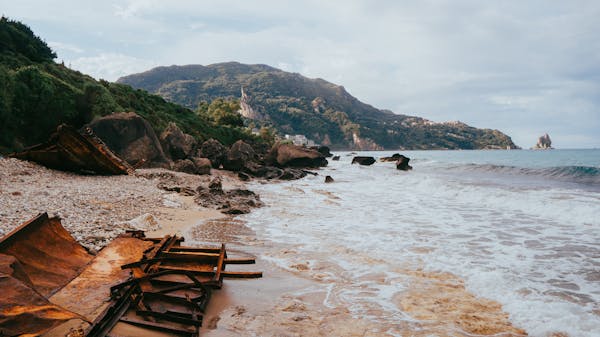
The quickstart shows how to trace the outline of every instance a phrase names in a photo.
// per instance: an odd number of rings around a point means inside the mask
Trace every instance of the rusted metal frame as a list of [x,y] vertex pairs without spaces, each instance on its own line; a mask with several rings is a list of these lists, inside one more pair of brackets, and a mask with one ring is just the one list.
[[158,283],[174,285],[181,284],[185,282],[172,281],[166,280],[156,280],[155,278],[162,276],[169,275],[181,275],[186,276],[198,287],[206,287],[208,282],[202,282],[198,280],[195,276],[194,272],[189,270],[162,270],[155,273],[145,275],[141,277],[137,278],[135,277],[133,278],[113,286],[110,289],[111,294],[118,294],[118,291],[123,288],[146,280],[152,283]]
[[[180,257],[164,257],[142,260],[123,265],[122,264],[121,269],[129,269],[133,267],[137,267],[145,265],[150,263],[161,262],[175,261],[188,260],[195,261],[193,260],[198,260],[202,261],[204,257],[200,256],[191,256],[187,257],[184,256]],[[235,264],[239,265],[244,264],[254,264],[256,263],[255,259],[249,258],[236,258],[232,259],[226,258],[224,261],[225,264]],[[210,257],[206,257],[207,259]]]
[[[238,272],[230,271],[223,271],[220,273],[222,277],[235,278],[258,278],[262,277],[262,272],[256,272],[236,271]],[[164,272],[171,271],[173,272],[178,271],[183,272],[188,271],[195,275],[199,275],[214,276],[216,271],[202,270],[192,270],[183,268],[166,266],[161,266],[159,272]],[[205,286],[208,282],[204,282]]]
[[175,247],[171,248],[170,252],[199,252],[214,253],[218,253],[220,252],[220,248],[202,248],[190,247],[178,246],[180,247]]
[[46,223],[49,219],[48,214],[45,212],[39,214],[32,219],[20,225],[11,231],[0,240],[0,250],[1,250],[13,243],[15,240],[19,240],[18,234],[22,234],[30,232],[35,231],[42,225]]
[[[158,253],[163,247],[166,243],[171,237],[172,236],[167,235],[164,237],[157,243],[152,247],[151,247],[147,253],[145,252],[144,256],[141,260],[148,259],[152,259],[156,257]],[[147,241],[152,241],[152,239],[145,238],[147,239],[143,239]]]
[[158,331],[176,334],[186,336],[192,337],[198,335],[198,329],[194,328],[193,330],[189,329],[178,328],[171,326],[159,323],[145,321],[127,317],[122,317],[119,321],[124,323]]
[[[150,241],[156,243],[157,243],[161,242],[163,238],[147,238],[147,237],[142,240],[146,241]],[[183,242],[186,240],[182,237],[177,237],[176,241],[179,242]]]
[[[158,251],[155,256],[149,257],[151,258],[158,257],[162,257],[162,253],[167,251],[174,246],[177,242],[178,237],[176,236],[172,236],[165,242],[162,245]],[[147,265],[143,270],[147,273],[153,273],[157,271],[161,263],[160,261],[156,263],[151,265]]]
[[196,326],[198,327],[202,325],[202,315],[199,320],[191,318],[183,317],[179,315],[170,314],[169,312],[163,312],[147,311],[139,310],[135,313],[141,316],[151,316],[160,320],[164,320],[188,325]]
[[192,309],[195,309],[201,312],[204,310],[197,302],[201,300],[203,296],[201,296],[191,299],[154,292],[144,292],[143,295],[144,300],[146,298],[150,300],[154,299],[175,304],[182,305],[186,306]]
[[104,310],[102,314],[98,316],[87,330],[85,335],[88,337],[105,337],[117,323],[125,312],[128,310],[132,302],[132,296],[138,287],[134,285],[128,288],[117,300]]
[[220,285],[222,282],[222,275],[221,277],[222,272],[225,268],[226,265],[224,263],[226,255],[225,247],[225,243],[221,244],[221,249],[219,255],[218,261],[216,266],[214,279],[212,280],[218,282]]

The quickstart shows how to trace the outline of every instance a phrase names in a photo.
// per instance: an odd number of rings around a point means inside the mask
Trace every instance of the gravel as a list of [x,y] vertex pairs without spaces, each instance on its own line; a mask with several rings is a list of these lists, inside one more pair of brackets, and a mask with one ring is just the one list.
[[160,177],[169,176],[183,181],[192,186],[206,185],[211,176],[198,176],[158,169],[138,170],[135,175],[111,176],[89,176],[52,170],[36,164],[11,158],[0,158],[0,238],[16,227],[40,213],[46,212],[51,216],[56,215],[60,217],[63,225],[81,244],[94,251],[98,250],[124,231],[134,227],[129,220],[149,213],[160,217],[160,208],[167,206],[164,201],[173,193],[157,188]]

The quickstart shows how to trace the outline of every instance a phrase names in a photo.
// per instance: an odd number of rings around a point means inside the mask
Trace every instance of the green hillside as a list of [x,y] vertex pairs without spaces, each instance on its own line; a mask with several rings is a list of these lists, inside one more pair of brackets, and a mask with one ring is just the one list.
[[5,153],[45,141],[60,123],[66,123],[77,127],[81,127],[96,117],[108,115],[114,112],[133,111],[147,119],[157,132],[161,132],[171,120],[183,130],[199,139],[215,138],[226,144],[230,144],[239,139],[255,139],[246,128],[218,125],[206,115],[200,115],[179,105],[165,101],[162,97],[150,94],[144,90],[133,89],[128,85],[95,80],[91,77],[54,62],[56,54],[24,24],[1,17],[0,22],[0,152]]
[[[296,73],[290,73],[265,65],[249,65],[230,62],[205,66],[197,65],[158,67],[146,72],[123,77],[117,81],[160,95],[169,101],[194,109],[202,102],[222,97],[231,98],[241,98],[243,115],[253,120],[255,125],[272,127],[282,134],[303,134],[314,141],[337,148],[352,149],[455,149],[516,148],[510,137],[496,130],[474,128],[460,122],[436,123],[417,117],[395,114],[389,111],[381,110],[360,101],[351,95],[341,86],[319,79],[310,79]],[[240,97],[242,87],[247,97]]]

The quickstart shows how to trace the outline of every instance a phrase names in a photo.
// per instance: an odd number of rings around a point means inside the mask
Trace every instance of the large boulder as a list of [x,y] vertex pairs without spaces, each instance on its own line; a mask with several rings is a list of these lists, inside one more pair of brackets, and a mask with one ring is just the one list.
[[271,164],[280,167],[294,167],[298,168],[309,167],[319,167],[326,166],[328,163],[324,155],[319,152],[318,151],[290,144],[285,144],[277,143],[273,147],[267,155],[266,159]]
[[170,122],[160,136],[160,140],[164,153],[173,160],[185,159],[191,157],[195,148],[197,143],[193,136],[183,133],[181,129],[174,123]]
[[357,163],[361,165],[369,166],[376,162],[376,161],[374,157],[366,156],[355,156],[352,161],[352,165],[353,164]]
[[237,172],[242,170],[246,165],[248,163],[254,160],[256,156],[254,149],[248,144],[241,140],[239,140],[233,144],[227,154],[226,160],[223,163],[223,168],[227,170],[235,171]]
[[223,163],[226,160],[228,151],[226,147],[224,146],[218,141],[214,139],[209,139],[202,144],[198,152],[198,157],[202,157],[207,158],[211,161],[212,167],[218,169]]
[[144,166],[165,166],[168,162],[157,136],[149,123],[137,114],[132,112],[110,114],[93,121],[88,125],[99,138],[114,152],[120,157],[132,165],[145,162]]
[[397,162],[396,163],[396,167],[398,170],[409,171],[407,170],[412,170],[412,166],[409,165],[410,158],[400,155],[400,156]]

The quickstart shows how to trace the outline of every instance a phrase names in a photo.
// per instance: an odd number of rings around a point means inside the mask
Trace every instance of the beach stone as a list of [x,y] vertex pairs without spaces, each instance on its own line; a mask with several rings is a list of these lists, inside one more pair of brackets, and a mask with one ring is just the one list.
[[160,136],[160,142],[166,155],[170,157],[173,160],[185,159],[191,156],[193,151],[196,147],[197,143],[193,136],[186,134],[174,123],[170,122]]
[[334,156],[332,158],[333,161],[339,161],[340,160],[340,156],[338,155]]
[[188,159],[184,159],[182,160],[178,160],[174,162],[173,163],[171,167],[172,170],[191,174],[196,174],[196,166],[192,160]]
[[329,175],[325,177],[325,183],[333,183],[334,181],[334,179],[330,176]]
[[168,162],[159,140],[151,126],[145,119],[133,112],[124,112],[122,113],[116,113],[102,117],[93,121],[88,125],[99,138],[115,153],[130,164],[135,165],[143,162],[143,167],[166,167]]
[[218,169],[223,163],[226,160],[228,149],[224,146],[218,141],[214,139],[210,139],[202,143],[198,152],[198,157],[208,158],[211,162],[212,167]]
[[210,192],[213,193],[221,194],[223,193],[222,182],[221,178],[217,176],[210,181],[208,187]]
[[271,164],[278,167],[294,167],[298,168],[309,167],[319,167],[326,166],[328,163],[324,155],[318,152],[318,151],[290,144],[276,143],[266,156],[266,160]]
[[412,170],[412,166],[409,165],[410,158],[400,155],[400,157],[396,163],[396,167],[398,170],[409,171],[407,170]]
[[223,163],[223,168],[227,170],[236,171],[236,172],[242,170],[247,163],[255,159],[255,152],[253,148],[248,144],[241,140],[237,140],[231,147],[227,154],[226,160]]
[[353,164],[357,163],[360,165],[369,166],[376,162],[376,161],[374,157],[366,156],[355,156],[352,160],[351,164]]
[[196,168],[196,172],[194,173],[201,175],[210,175],[211,171],[212,164],[210,160],[207,158],[202,158],[194,157],[196,158],[192,158],[192,160]]
[[248,181],[250,180],[250,176],[247,174],[243,172],[238,172],[238,178],[243,181]]
[[137,230],[152,231],[157,230],[162,228],[157,219],[153,215],[149,213],[145,213],[127,222],[128,225]]
[[289,168],[287,168],[283,170],[283,174],[278,178],[281,180],[295,180],[300,179],[306,176],[308,174],[302,170]]

